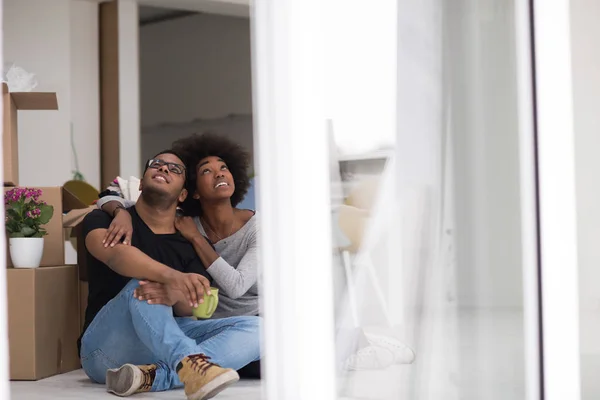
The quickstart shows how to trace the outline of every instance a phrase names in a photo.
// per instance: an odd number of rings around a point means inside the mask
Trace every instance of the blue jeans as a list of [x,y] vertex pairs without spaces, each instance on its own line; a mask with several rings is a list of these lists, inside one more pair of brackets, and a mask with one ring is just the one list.
[[84,370],[90,379],[98,383],[104,383],[106,371],[130,363],[135,365],[156,364],[157,368],[152,391],[163,391],[183,386],[176,372],[176,367],[182,359],[189,355],[202,353],[211,358],[211,361],[225,368],[240,369],[249,363],[260,359],[260,317],[238,317],[210,320],[196,320],[189,318],[174,317],[172,308],[164,305],[151,305],[134,297],[133,293],[138,284],[138,280],[132,279],[121,292],[101,309],[87,329],[81,341],[81,362]]

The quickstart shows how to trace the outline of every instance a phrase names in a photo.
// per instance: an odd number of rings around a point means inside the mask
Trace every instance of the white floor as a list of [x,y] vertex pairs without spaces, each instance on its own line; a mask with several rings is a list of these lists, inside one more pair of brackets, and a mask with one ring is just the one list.
[[[472,311],[464,310],[453,315],[446,313],[431,316],[432,323],[424,324],[416,332],[417,359],[413,365],[399,365],[378,371],[366,371],[349,373],[338,381],[341,396],[346,400],[501,400],[520,400],[525,398],[523,327],[522,314],[515,310],[488,310]],[[114,397],[106,393],[103,386],[92,384],[80,369],[74,372],[36,382],[11,382],[12,399],[109,399]],[[260,381],[242,381],[217,396],[216,400],[263,400]],[[600,351],[583,358],[583,375],[585,399],[599,398],[588,394],[600,392],[596,371],[600,370]],[[185,399],[183,390],[137,395],[134,399]]]
[[[103,385],[93,384],[81,369],[69,373],[34,382],[11,382],[11,400],[50,399],[87,399],[91,400],[102,399],[116,399],[118,398],[107,393]],[[242,399],[247,400],[261,400],[261,381],[249,380],[239,382],[216,397],[220,400]],[[180,400],[185,398],[184,390],[175,390],[166,392],[134,395],[134,400],[155,399],[175,399]]]

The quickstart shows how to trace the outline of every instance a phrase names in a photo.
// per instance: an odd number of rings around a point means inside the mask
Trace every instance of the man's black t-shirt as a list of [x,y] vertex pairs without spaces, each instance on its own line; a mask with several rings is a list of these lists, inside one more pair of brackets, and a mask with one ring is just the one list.
[[[170,267],[182,272],[201,274],[211,280],[193,247],[180,233],[168,234],[155,234],[146,224],[136,211],[134,206],[126,210],[131,214],[133,230],[131,245],[137,248],[153,259]],[[85,314],[85,321],[82,336],[99,311],[124,288],[131,278],[120,275],[86,251],[88,270],[89,291],[87,308]],[[87,215],[82,223],[84,239],[92,231],[96,229],[108,229],[113,219],[106,213],[100,210],[94,210]],[[78,342],[79,349],[81,337]]]

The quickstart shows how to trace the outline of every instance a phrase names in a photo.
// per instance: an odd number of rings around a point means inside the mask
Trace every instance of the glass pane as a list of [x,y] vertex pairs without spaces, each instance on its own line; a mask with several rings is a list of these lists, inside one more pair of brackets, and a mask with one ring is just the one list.
[[348,2],[329,0],[327,11],[328,21],[326,67],[331,169],[338,380],[339,399],[522,399],[526,397],[526,376],[523,272],[525,267],[522,261],[520,168],[533,168],[533,164],[520,167],[516,29],[514,2],[489,0]]

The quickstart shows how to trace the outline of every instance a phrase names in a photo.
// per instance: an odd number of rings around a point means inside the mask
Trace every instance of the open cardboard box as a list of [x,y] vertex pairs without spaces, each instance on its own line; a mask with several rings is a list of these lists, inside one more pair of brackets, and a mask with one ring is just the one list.
[[18,185],[19,172],[18,167],[18,119],[17,110],[58,110],[58,105],[56,93],[34,92],[9,92],[8,87],[6,83],[2,83],[3,95],[3,151],[4,185],[14,186]]
[[[85,204],[72,193],[64,187],[41,187],[42,193],[41,199],[54,207],[54,213],[52,218],[49,223],[45,225],[48,235],[44,237],[44,250],[40,266],[45,267],[65,265],[65,242],[63,229],[66,228],[70,231],[78,224],[89,211],[91,211],[94,207]],[[7,252],[7,265],[12,268],[12,263],[9,252]],[[5,192],[13,188],[4,187]],[[77,216],[75,223],[73,216]],[[82,250],[81,255],[86,254]]]

